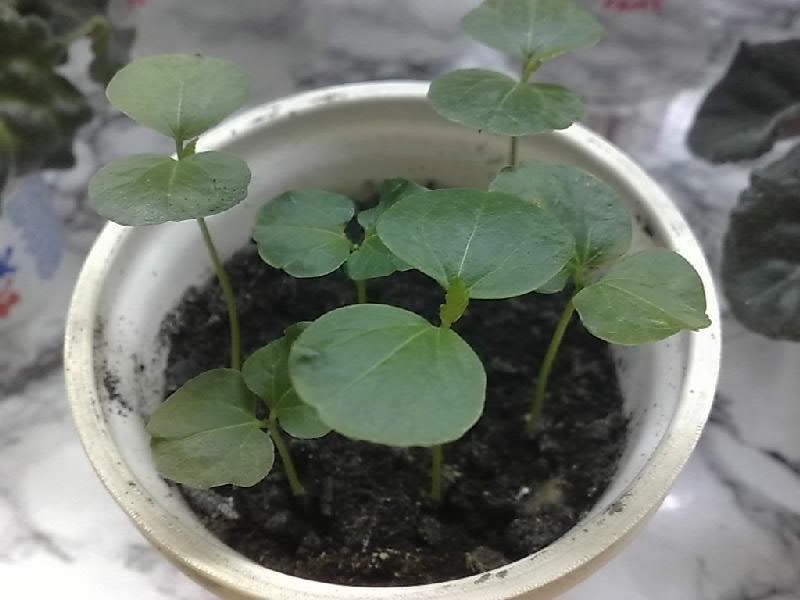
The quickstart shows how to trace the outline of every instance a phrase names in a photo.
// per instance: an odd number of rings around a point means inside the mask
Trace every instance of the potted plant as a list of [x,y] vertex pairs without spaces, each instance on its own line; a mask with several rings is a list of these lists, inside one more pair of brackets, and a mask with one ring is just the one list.
[[[489,45],[523,56],[520,80],[481,70],[455,71],[429,85],[414,83],[365,84],[320,90],[256,109],[206,133],[243,102],[246,84],[241,70],[221,60],[182,55],[145,58],[122,70],[108,87],[112,103],[140,122],[175,139],[176,156],[138,155],[107,165],[94,178],[89,193],[96,210],[131,229],[109,224],[87,260],[73,299],[66,342],[66,377],[78,429],[98,474],[146,536],[191,576],[225,598],[550,598],[598,567],[659,503],[696,441],[713,397],[719,350],[714,297],[702,255],[683,220],[655,184],[611,146],[576,126],[561,132],[580,116],[580,101],[570,90],[529,80],[542,61],[596,42],[601,32],[592,18],[565,0],[490,0],[464,17],[465,30]],[[210,258],[216,280],[203,285]],[[576,310],[585,328],[569,324]],[[603,339],[622,345],[610,353]]]

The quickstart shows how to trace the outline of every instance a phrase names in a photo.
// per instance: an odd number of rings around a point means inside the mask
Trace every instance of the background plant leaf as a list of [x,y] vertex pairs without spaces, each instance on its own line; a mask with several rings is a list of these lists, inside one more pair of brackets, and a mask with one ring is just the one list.
[[261,430],[262,425],[256,416],[255,398],[248,390],[240,373],[230,369],[214,369],[191,379],[169,397],[152,415],[147,425],[147,431],[152,437],[151,446],[156,466],[162,475],[177,482],[196,488],[206,488],[228,484],[246,487],[254,485],[266,476],[274,463],[274,449],[270,437]]
[[462,317],[469,303],[469,296],[468,291],[462,279],[456,279],[446,291],[445,299],[445,303],[440,306],[440,319],[443,326],[448,327]]
[[558,85],[543,83],[526,83],[517,81],[501,73],[480,69],[466,69],[452,71],[435,79],[429,88],[428,97],[437,112],[448,119],[476,129],[502,135],[521,136],[566,128],[583,117],[584,111],[583,103],[572,91]]
[[603,27],[594,17],[570,0],[487,0],[464,16],[461,26],[470,36],[484,44],[520,58],[544,61],[570,51],[595,45],[603,36]]
[[742,43],[727,72],[711,90],[701,105],[688,136],[688,145],[694,154],[716,163],[755,158],[769,151],[779,139],[800,134],[800,78],[797,73],[800,62],[800,40],[789,40],[778,42],[752,44]]
[[75,163],[72,147],[74,138],[79,128],[90,120],[92,112],[84,95],[71,83],[58,73],[58,69],[67,59],[67,47],[53,35],[47,21],[35,14],[19,14],[13,9],[0,6],[0,120],[0,174],[14,173],[17,177],[41,168],[69,168]]
[[435,327],[418,315],[402,309],[385,305],[363,304],[336,309],[315,321],[296,341],[291,351],[289,365],[291,377],[299,396],[317,409],[323,422],[346,437],[394,446],[428,446],[458,439],[476,422],[482,412],[485,394],[485,373],[481,362],[472,350],[455,332]]
[[108,84],[107,95],[112,105],[140,123],[174,139],[188,141],[206,131],[242,106],[248,94],[249,84],[247,75],[239,66],[224,60],[195,55],[175,54],[165,54],[138,59],[119,71]]
[[574,303],[584,325],[593,335],[615,344],[632,345],[658,341],[686,329],[697,330],[706,327],[711,323],[705,313],[706,303],[704,287],[701,279],[692,266],[679,254],[663,249],[651,249],[631,255],[612,265],[604,277],[580,291],[574,298]]
[[311,189],[287,192],[264,204],[258,212],[253,238],[257,243],[259,253],[263,260],[273,267],[282,269],[294,277],[313,277],[325,275],[334,271],[349,258],[353,245],[345,233],[345,228],[354,215],[354,206],[350,198],[327,191]]
[[460,277],[472,298],[492,299],[512,297],[532,291],[552,278],[564,267],[574,253],[574,242],[569,234],[554,217],[542,208],[515,196],[496,192],[485,192],[469,189],[443,189],[409,196],[400,201],[382,215],[378,222],[378,231],[382,240],[395,255],[437,281],[446,290]]
[[782,159],[752,173],[750,186],[742,192],[737,206],[731,213],[728,232],[725,237],[722,271],[722,283],[733,314],[749,329],[771,338],[800,341],[800,145]]
[[281,427],[296,438],[317,438],[325,435],[331,430],[321,422],[315,409],[303,403],[296,394],[289,378],[288,367],[289,353],[294,340],[301,333],[301,328],[294,328],[284,336],[272,342],[255,352],[243,363],[242,374],[248,388],[265,401],[271,411],[275,411]]
[[[516,169],[504,169],[490,186],[490,190],[512,194],[538,204],[554,215],[561,225],[571,233],[575,241],[575,255],[572,261],[572,268],[591,269],[610,262],[624,255],[630,247],[632,239],[632,228],[631,219],[625,206],[617,193],[606,183],[584,170],[567,165],[538,161],[522,162]],[[549,290],[557,287],[557,280],[550,283]]]
[[107,165],[95,174],[89,184],[89,205],[104,217],[123,225],[150,225],[210,216],[227,210],[246,198],[251,175],[246,163],[234,155],[218,151],[212,151],[192,155],[179,161],[166,156],[155,154],[140,154],[120,159]]

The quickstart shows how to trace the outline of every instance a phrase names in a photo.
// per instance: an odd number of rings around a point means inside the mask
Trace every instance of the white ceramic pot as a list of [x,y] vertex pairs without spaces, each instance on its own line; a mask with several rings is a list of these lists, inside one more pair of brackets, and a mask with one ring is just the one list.
[[[678,251],[694,265],[705,283],[712,326],[698,333],[684,333],[658,344],[614,349],[631,424],[630,440],[612,483],[594,509],[574,529],[542,551],[498,570],[452,582],[412,587],[347,587],[310,581],[262,568],[235,552],[207,532],[177,494],[173,494],[154,469],[142,423],[162,398],[166,352],[158,338],[162,319],[189,286],[204,282],[211,273],[196,225],[192,221],[142,229],[107,225],[87,260],[74,294],[67,327],[65,360],[68,392],[79,434],[100,479],[146,537],[186,573],[223,598],[314,600],[335,598],[351,600],[419,599],[456,600],[545,599],[558,595],[607,561],[660,503],[697,442],[712,403],[720,358],[719,315],[713,284],[701,251],[687,224],[663,191],[620,151],[578,125],[568,130],[526,138],[521,144],[521,157],[566,162],[588,169],[617,189],[637,218],[637,245],[656,244]],[[248,201],[208,221],[222,254],[229,256],[248,242],[256,209],[266,200],[287,189],[316,186],[358,196],[370,181],[398,175],[421,181],[433,179],[443,185],[485,187],[503,163],[508,140],[476,133],[443,120],[428,106],[425,83],[376,83],[336,87],[307,93],[251,110],[203,137],[202,148],[226,148],[247,160],[254,175]],[[110,394],[103,383],[114,379],[116,393]]]

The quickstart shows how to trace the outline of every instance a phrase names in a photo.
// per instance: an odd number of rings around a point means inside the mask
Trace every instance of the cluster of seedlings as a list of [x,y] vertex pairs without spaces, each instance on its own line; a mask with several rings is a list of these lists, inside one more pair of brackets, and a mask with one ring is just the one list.
[[[354,283],[356,302],[287,329],[285,334],[242,360],[235,296],[204,219],[246,199],[251,172],[241,159],[221,151],[196,152],[197,138],[243,104],[248,88],[246,74],[229,62],[200,56],[169,55],[144,58],[119,71],[107,89],[115,108],[175,140],[176,156],[148,154],[123,158],[98,171],[90,186],[90,202],[100,214],[120,224],[141,226],[195,218],[227,301],[230,325],[231,367],[210,370],[186,382],[155,411],[147,425],[156,466],[166,478],[200,489],[223,485],[252,486],[269,474],[278,453],[293,495],[307,494],[283,436],[311,439],[334,431],[348,438],[397,447],[428,447],[432,451],[430,494],[435,501],[442,497],[442,445],[456,442],[482,417],[487,379],[482,361],[457,331],[459,320],[472,301],[571,291],[536,378],[530,385],[530,414],[519,436],[536,435],[550,374],[564,334],[576,311],[587,330],[607,342],[630,345],[652,342],[709,325],[702,281],[686,259],[664,248],[631,253],[632,219],[614,189],[594,176],[574,166],[538,161],[518,162],[518,137],[569,127],[584,112],[578,96],[561,86],[530,81],[541,64],[564,53],[595,44],[603,33],[597,21],[567,0],[488,0],[463,18],[464,29],[475,39],[522,60],[520,79],[481,69],[456,70],[433,81],[428,98],[441,116],[481,131],[510,137],[509,160],[486,190],[457,188],[431,190],[401,178],[384,181],[377,206],[361,211],[350,198],[320,189],[289,190],[261,206],[252,233],[262,260],[294,277],[322,277],[342,268]],[[366,281],[413,268],[442,286],[439,323],[392,305],[369,303]],[[354,218],[362,233],[355,240],[352,234]]]

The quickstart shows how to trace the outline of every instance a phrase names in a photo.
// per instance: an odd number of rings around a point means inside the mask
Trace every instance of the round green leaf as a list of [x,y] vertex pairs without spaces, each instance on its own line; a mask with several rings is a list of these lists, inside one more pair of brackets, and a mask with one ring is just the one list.
[[683,330],[699,330],[711,324],[705,313],[706,303],[704,287],[701,279],[692,266],[680,255],[665,249],[653,249],[628,256],[612,266],[603,278],[579,292],[574,299],[574,304],[586,328],[597,337],[616,344],[631,345],[659,341]]
[[261,397],[276,415],[282,428],[295,437],[302,438],[314,438],[326,435],[331,429],[321,423],[315,409],[303,403],[297,396],[289,379],[288,360],[291,347],[301,330],[297,325],[287,330],[287,335],[272,342],[254,353],[243,363],[242,372],[246,385],[252,392]]
[[107,88],[107,95],[112,105],[140,123],[177,140],[187,141],[203,133],[243,105],[248,94],[249,86],[247,74],[237,65],[224,60],[195,55],[169,54],[146,57],[136,60],[119,71],[112,79]]
[[423,318],[406,310],[384,305],[362,304],[337,309],[316,320],[297,340],[290,353],[289,368],[294,387],[304,402],[316,408],[322,421],[338,432],[351,438],[395,446],[429,446],[459,439],[476,421],[482,412],[485,394],[485,373],[481,362],[469,346],[452,330],[434,327]]
[[437,281],[447,290],[460,278],[467,289],[469,297],[479,299],[507,298],[527,293],[546,283],[564,267],[574,253],[574,242],[569,234],[552,215],[537,205],[507,194],[466,189],[444,189],[412,195],[400,201],[382,215],[377,226],[380,238],[395,255]]
[[573,92],[563,87],[551,84],[519,82],[501,73],[479,69],[455,70],[435,79],[429,88],[428,97],[437,112],[448,119],[476,129],[509,136],[521,136],[570,127],[572,123],[582,118],[584,111],[583,103]]
[[282,269],[294,277],[313,277],[325,275],[337,269],[349,256],[353,245],[345,234],[345,228],[354,215],[354,205],[350,199],[342,195],[320,190],[301,190],[284,193],[262,206],[258,213],[253,236],[258,245],[259,253],[263,260],[273,267]]
[[493,48],[522,58],[543,61],[573,50],[595,45],[603,36],[603,27],[593,16],[569,0],[487,0],[463,17],[462,27],[473,38]]
[[166,156],[151,154],[134,155],[110,163],[95,174],[89,185],[89,205],[103,217],[123,225],[151,225],[210,216],[227,210],[245,199],[251,175],[246,163],[237,157],[224,152],[212,151],[192,155],[179,161]]
[[774,339],[800,340],[800,201],[800,179],[797,174],[800,163],[800,145],[782,159],[752,173],[750,186],[741,193],[737,207],[731,212],[729,226],[725,239],[722,272],[722,281],[732,313],[749,329]]
[[392,254],[390,250],[385,246],[375,232],[368,234],[356,250],[351,253],[347,261],[347,273],[350,278],[357,281],[388,276],[399,270],[408,270],[410,267]]
[[512,194],[540,205],[555,216],[561,224],[573,235],[575,242],[575,254],[573,265],[583,268],[591,268],[605,264],[624,255],[631,245],[632,235],[631,219],[625,206],[615,191],[603,181],[581,169],[567,165],[536,161],[523,163],[516,169],[507,169],[500,173],[491,185],[490,190]]
[[246,487],[254,485],[266,476],[274,464],[274,449],[270,437],[261,430],[262,425],[255,414],[255,398],[247,389],[239,372],[231,369],[217,369],[202,374],[190,380],[168,398],[152,415],[147,425],[147,431],[152,436],[151,447],[157,468],[162,475],[177,482],[196,488],[206,488],[228,484]]

